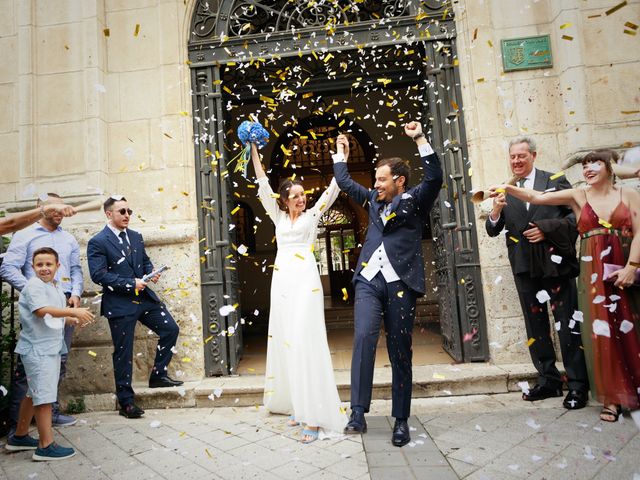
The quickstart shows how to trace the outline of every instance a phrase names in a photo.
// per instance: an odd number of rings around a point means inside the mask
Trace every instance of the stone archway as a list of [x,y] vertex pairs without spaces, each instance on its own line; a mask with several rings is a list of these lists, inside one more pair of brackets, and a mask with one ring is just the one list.
[[[360,4],[339,0],[314,2],[279,0],[259,1],[239,0],[199,1],[195,3],[188,49],[194,95],[194,125],[198,195],[203,205],[199,213],[201,236],[214,253],[202,264],[204,328],[208,332],[221,331],[238,322],[237,316],[220,317],[216,309],[222,297],[236,303],[236,276],[223,260],[233,254],[229,239],[229,212],[233,210],[233,187],[229,181],[225,143],[225,114],[239,102],[257,102],[265,109],[275,111],[280,103],[298,95],[308,95],[318,91],[369,91],[376,88],[415,88],[424,100],[421,106],[430,124],[430,136],[443,161],[446,183],[432,216],[440,305],[440,314],[444,347],[455,359],[463,361],[487,360],[488,351],[476,233],[471,225],[473,210],[466,194],[471,185],[466,166],[466,144],[460,107],[462,103],[455,63],[456,51],[455,27],[449,2],[406,0],[368,0]],[[225,374],[241,353],[241,342],[233,336],[227,336],[205,349],[209,374]],[[203,207],[212,202],[218,206],[213,211]],[[471,334],[471,341],[462,342],[463,334]],[[357,70],[361,75],[352,77],[348,68]],[[300,71],[311,72],[303,82]],[[295,82],[296,90],[292,90],[288,82]],[[227,359],[226,368],[217,367]]]

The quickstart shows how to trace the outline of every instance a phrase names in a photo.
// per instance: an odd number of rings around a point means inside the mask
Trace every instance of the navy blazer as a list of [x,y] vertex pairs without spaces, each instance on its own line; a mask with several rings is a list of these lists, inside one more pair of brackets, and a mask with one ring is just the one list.
[[421,295],[425,294],[424,262],[422,248],[422,226],[430,211],[443,183],[443,174],[436,152],[421,158],[424,170],[424,175],[421,183],[401,194],[395,196],[391,203],[391,212],[385,225],[379,215],[386,204],[377,200],[378,191],[368,189],[353,180],[349,175],[346,161],[334,163],[334,174],[339,187],[358,203],[368,209],[369,221],[367,234],[354,275],[355,282],[365,262],[369,261],[375,250],[383,243],[390,262],[400,279],[412,290]]
[[[119,239],[107,226],[88,241],[87,258],[91,278],[93,282],[103,287],[103,293],[101,305],[101,314],[109,319],[117,317],[132,315],[136,312],[140,297],[135,292],[135,279],[140,278],[153,271],[153,266],[145,251],[144,242],[141,234],[127,228],[127,233],[132,251],[128,256]],[[159,297],[147,286],[144,290],[153,301],[160,302]]]
[[[507,231],[505,236],[509,259],[513,274],[530,273],[531,253],[531,245],[522,232],[532,227],[528,223],[535,224],[537,220],[565,218],[572,223],[574,229],[576,221],[572,209],[567,206],[530,205],[527,211],[526,203],[508,194],[506,198],[507,204],[503,209],[496,225],[492,225],[488,215],[485,226],[488,236],[495,237],[506,227]],[[537,191],[558,190],[572,188],[564,175],[552,180],[553,173],[537,169],[533,189]]]

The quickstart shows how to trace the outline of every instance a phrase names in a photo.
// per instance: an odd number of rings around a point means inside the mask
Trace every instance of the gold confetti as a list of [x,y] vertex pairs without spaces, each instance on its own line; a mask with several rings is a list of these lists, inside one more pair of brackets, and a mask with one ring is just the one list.
[[184,357],[180,360],[184,363],[190,363],[192,361],[191,358],[187,357]]
[[231,215],[233,215],[239,211],[241,207],[239,206],[235,207],[231,212]]
[[301,255],[298,253],[297,252],[294,256],[302,260],[306,259],[305,258],[305,257]]
[[93,357],[97,357],[97,353],[91,350],[88,350],[88,354]]
[[213,457],[209,451],[208,448],[205,448],[205,452],[209,458],[213,458]]
[[627,0],[626,0],[622,2],[613,7],[606,11],[605,10],[605,15],[609,16],[622,8],[627,5]]
[[363,267],[367,267],[368,265],[368,263],[366,262],[361,262],[361,264]]
[[599,219],[598,222],[599,224],[608,229],[612,228],[612,224],[602,219]]
[[570,27],[574,24],[570,23],[565,23],[559,26],[560,29],[565,29]]
[[377,81],[378,83],[382,83],[385,88],[390,82],[391,84],[392,80],[387,78],[378,78]]
[[621,111],[621,113],[627,115],[631,114],[635,114],[640,113],[640,110],[630,110],[626,111]]
[[320,291],[322,289],[316,288],[314,289],[312,289],[312,293],[316,293]]
[[565,40],[572,41],[573,39],[573,37],[568,35],[563,35],[561,38]]
[[399,298],[403,298],[404,293],[403,291],[399,291],[398,293],[397,291],[397,295]]
[[554,180],[561,177],[565,175],[566,174],[562,171],[561,171],[554,174],[549,178],[552,180]]
[[516,238],[512,236],[509,236],[509,239],[515,243],[519,243],[519,240]]
[[444,379],[446,378],[445,375],[438,373],[434,373],[433,376],[434,379]]
[[487,43],[490,48],[493,48],[493,44],[491,40],[487,40]]
[[388,221],[396,216],[396,212],[392,212],[391,214],[385,217],[385,221]]
[[347,301],[348,299],[348,293],[347,289],[343,287],[342,289],[343,297],[343,301]]
[[486,78],[483,77],[479,78],[476,80],[478,84],[479,83],[484,83],[485,79]]
[[529,338],[527,342],[527,346],[531,347],[530,346],[536,341],[536,339],[532,337],[533,338]]
[[110,29],[108,28],[104,28],[103,31],[103,33],[105,37],[109,37],[110,35]]
[[140,24],[136,24],[134,32],[134,37],[137,37],[139,35],[140,29]]
[[638,33],[636,31],[630,30],[625,29],[623,32],[625,34],[631,35],[634,36]]
[[638,25],[637,25],[629,21],[624,24],[625,27],[630,29],[632,30],[636,30],[639,28]]

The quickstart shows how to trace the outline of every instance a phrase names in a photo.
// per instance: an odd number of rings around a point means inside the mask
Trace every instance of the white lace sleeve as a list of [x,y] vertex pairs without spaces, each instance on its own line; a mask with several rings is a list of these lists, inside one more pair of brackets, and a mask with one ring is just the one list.
[[334,177],[330,184],[320,197],[314,206],[308,212],[316,218],[316,224],[325,212],[330,208],[337,198],[340,192],[340,188],[339,187]]
[[279,208],[275,195],[269,183],[268,177],[258,178],[258,195],[265,210],[275,224],[278,218],[279,214],[284,213]]

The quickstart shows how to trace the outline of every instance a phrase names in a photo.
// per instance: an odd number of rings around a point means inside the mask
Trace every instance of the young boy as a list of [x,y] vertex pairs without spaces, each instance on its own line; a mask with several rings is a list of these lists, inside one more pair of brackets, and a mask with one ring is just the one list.
[[[59,284],[54,280],[57,269],[60,265],[57,252],[53,248],[45,247],[36,250],[33,255],[33,266],[36,276],[29,280],[21,292],[19,303],[21,330],[15,352],[20,355],[25,368],[28,385],[27,396],[21,401],[18,425],[15,434],[7,439],[6,449],[12,451],[35,450],[32,458],[39,461],[64,459],[75,455],[74,449],[58,446],[53,440],[52,417],[52,405],[57,399],[57,392],[61,354],[68,352],[64,340],[64,323],[75,324],[81,327],[93,320],[94,316],[87,308],[67,308],[65,296]],[[39,440],[28,435],[29,427],[35,414]]]

